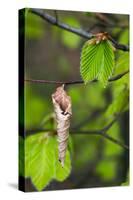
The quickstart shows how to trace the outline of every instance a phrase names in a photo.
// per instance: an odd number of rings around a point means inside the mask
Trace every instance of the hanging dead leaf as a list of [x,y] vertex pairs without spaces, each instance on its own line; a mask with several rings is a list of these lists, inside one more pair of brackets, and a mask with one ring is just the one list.
[[55,114],[56,116],[57,126],[57,130],[59,146],[58,145],[59,153],[59,160],[61,163],[63,167],[64,165],[65,158],[67,147],[68,140],[69,134],[70,120],[71,114],[72,116],[71,105],[71,100],[70,95],[69,97],[64,89],[64,84],[56,89],[56,92],[52,94],[52,99],[54,107]]

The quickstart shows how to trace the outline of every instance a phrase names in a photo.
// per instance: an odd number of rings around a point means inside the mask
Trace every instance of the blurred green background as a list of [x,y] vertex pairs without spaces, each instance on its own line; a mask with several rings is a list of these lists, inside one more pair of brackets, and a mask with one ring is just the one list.
[[[76,80],[81,79],[80,74],[80,55],[83,44],[86,40],[72,33],[68,32],[50,24],[36,15],[27,10],[26,14],[25,35],[25,79],[61,80],[60,81]],[[70,151],[71,155],[72,169],[70,174],[67,179],[62,182],[53,181],[43,190],[82,188],[112,186],[121,185],[127,181],[129,166],[129,152],[125,149],[115,144],[99,135],[87,134],[82,134],[78,133],[72,134],[70,131],[71,146]],[[117,97],[118,92],[120,89],[120,94],[126,93],[125,88],[128,84],[128,74],[121,81],[111,82],[105,89],[98,82],[85,85],[71,85],[66,88],[68,93],[71,97],[72,101],[72,109],[73,113],[71,123],[71,128],[75,127],[80,130],[94,130],[103,128],[105,126],[112,120],[116,113],[120,113],[120,119],[109,129],[108,134],[126,144],[129,144],[129,120],[128,101],[126,98],[121,104]],[[107,31],[114,38],[119,42],[125,44],[129,43],[129,15],[95,13],[85,12],[61,11],[43,10],[53,16],[58,15],[58,20],[74,27],[81,28],[89,32],[95,33]],[[30,130],[36,130],[40,128],[48,129],[53,127],[50,122],[43,123],[53,111],[51,95],[55,90],[58,85],[33,83],[25,82],[25,127],[27,135],[29,134]],[[120,63],[120,68],[115,68],[114,75],[118,74],[129,67],[128,61],[126,61],[125,65]],[[30,179],[25,179],[29,191],[36,191]],[[124,53],[120,51],[116,51],[116,62]],[[112,108],[108,108],[116,101],[117,106],[114,104]],[[122,107],[118,108],[118,103]]]

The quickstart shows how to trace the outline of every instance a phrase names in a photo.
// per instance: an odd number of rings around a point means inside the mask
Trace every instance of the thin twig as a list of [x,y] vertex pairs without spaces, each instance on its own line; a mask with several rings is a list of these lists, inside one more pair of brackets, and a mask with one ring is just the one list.
[[120,49],[124,51],[129,51],[129,46],[127,45],[120,44],[116,41],[110,36],[109,35],[109,40],[113,43],[116,49]]
[[[110,136],[105,132],[108,131],[117,120],[117,118],[116,118],[114,119],[106,126],[102,129],[96,130],[84,130],[70,129],[70,133],[73,134],[85,134],[90,135],[88,134],[93,135],[99,135],[118,145],[121,146],[121,147],[126,149],[129,150],[129,147],[125,144],[124,144],[120,141]],[[37,130],[33,129],[35,130],[28,130],[26,131],[27,135],[30,135],[35,133],[44,132],[50,132],[54,134],[57,134],[56,130],[46,129],[35,129]]]
[[[51,24],[63,29],[64,29],[75,34],[87,39],[92,39],[95,35],[89,32],[87,32],[82,29],[80,29],[73,27],[70,26],[57,20],[58,19],[44,12],[44,10],[40,9],[36,9],[32,8],[34,9],[30,9],[31,12],[39,16],[43,19],[50,23]],[[110,35],[109,40],[112,42],[116,49],[119,49],[125,51],[129,51],[129,46],[121,44],[120,44],[116,41],[115,41]]]
[[[81,134],[94,135],[98,135],[102,136],[112,142],[128,150],[130,148],[125,144],[124,144],[120,141],[112,137],[105,133],[100,131],[101,130],[84,130],[86,131],[80,130],[70,130],[70,133],[73,134]],[[34,130],[28,130],[25,132],[29,135],[41,132],[52,132],[56,134],[56,131],[55,130],[47,129],[38,129]]]
[[110,136],[106,133],[112,126],[117,120],[119,116],[118,116],[114,119],[107,125],[102,129],[100,130],[91,130],[93,131],[89,130],[90,131],[86,130],[88,131],[77,130],[77,133],[87,134],[91,134],[91,133],[96,135],[100,135],[114,143],[128,150],[129,150],[129,147],[125,144],[124,144],[120,141]]
[[110,129],[116,121],[117,120],[119,116],[116,116],[118,117],[114,117],[116,118],[114,119],[107,125],[103,128],[100,132],[104,133]]
[[124,144],[120,141],[112,137],[105,133],[102,133],[101,135],[110,141],[128,150],[129,150],[129,147],[125,144]]
[[[63,84],[67,85],[76,84],[82,84],[85,82],[82,80],[68,81],[58,81],[44,80],[40,80],[30,79],[26,79],[25,82],[38,83],[53,84]],[[129,69],[128,71],[126,71],[113,77],[108,80],[110,82],[118,80],[128,73],[129,73]],[[90,84],[92,82],[96,82],[99,80],[95,79],[91,81],[90,80]]]
[[85,31],[84,30],[73,27],[70,26],[64,23],[62,23],[56,20],[56,18],[44,12],[44,10],[40,9],[30,9],[31,12],[39,16],[43,19],[50,23],[51,24],[59,27],[68,31],[76,34],[87,39],[90,39],[94,37],[95,36],[91,33],[88,33]]
[[56,24],[58,24],[58,15],[56,10],[54,10],[56,20]]

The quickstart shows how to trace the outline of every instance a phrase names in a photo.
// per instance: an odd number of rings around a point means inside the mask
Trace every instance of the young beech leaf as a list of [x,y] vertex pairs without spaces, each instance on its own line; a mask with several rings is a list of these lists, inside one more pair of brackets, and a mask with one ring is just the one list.
[[44,189],[53,179],[59,181],[63,181],[69,176],[71,169],[71,165],[70,154],[68,150],[66,151],[66,155],[64,164],[63,168],[58,160],[58,145],[56,136],[49,135],[51,134],[49,133],[38,133],[34,135],[32,135],[27,137],[25,141],[25,177],[30,177],[33,184],[36,188],[36,189],[40,191]]
[[83,47],[82,49],[81,56],[80,69],[81,75],[85,83],[86,83],[95,79],[97,79],[102,83],[104,87],[107,85],[108,80],[112,74],[114,66],[114,53],[113,48],[111,44],[107,39],[96,42],[95,38],[91,40],[86,42]]
[[70,119],[72,114],[71,107],[71,101],[70,96],[68,96],[66,92],[64,90],[64,86],[62,86],[57,88],[54,94],[52,94],[52,99],[56,116],[57,126],[57,130],[59,146],[58,148],[59,150],[59,160],[61,163],[64,168],[64,162],[67,148],[67,144],[69,135]]

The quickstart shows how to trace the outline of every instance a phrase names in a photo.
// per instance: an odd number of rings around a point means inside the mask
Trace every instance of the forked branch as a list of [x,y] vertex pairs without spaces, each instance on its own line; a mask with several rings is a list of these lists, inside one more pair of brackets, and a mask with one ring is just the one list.
[[[60,28],[73,33],[87,39],[92,39],[95,35],[89,32],[82,30],[84,29],[80,29],[73,27],[72,27],[67,24],[63,23],[58,20],[57,19],[57,14],[56,17],[54,17],[48,14],[42,9],[30,9],[31,12],[39,16],[43,19],[47,21],[49,23]],[[120,44],[110,36],[109,39],[113,44],[116,49],[119,49],[123,51],[129,51],[129,47],[128,45]]]
[[[81,134],[94,135],[98,135],[105,138],[106,139],[112,142],[117,145],[118,145],[127,150],[129,150],[129,147],[125,144],[124,144],[120,141],[119,140],[114,138],[106,133],[112,126],[117,120],[117,118],[114,119],[102,129],[92,130],[82,130],[71,128],[70,131],[71,134]],[[29,134],[35,134],[41,132],[49,132],[54,134],[58,134],[56,132],[56,130],[47,129],[43,129],[39,128],[41,129],[27,130],[26,133]]]

